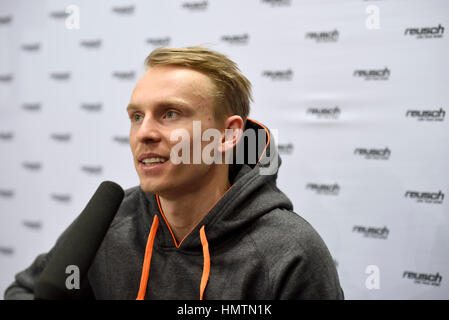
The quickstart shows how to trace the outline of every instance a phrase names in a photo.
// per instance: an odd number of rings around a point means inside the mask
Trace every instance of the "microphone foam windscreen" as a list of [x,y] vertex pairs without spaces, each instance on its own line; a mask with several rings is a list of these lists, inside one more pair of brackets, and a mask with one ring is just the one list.
[[100,185],[82,212],[63,233],[54,248],[51,257],[35,285],[34,292],[36,299],[77,299],[80,290],[73,289],[69,289],[66,284],[66,280],[69,275],[65,272],[68,266],[74,266],[78,268],[81,282],[86,277],[89,269],[113,219],[119,208],[124,197],[124,190],[117,184],[110,181],[104,181]]

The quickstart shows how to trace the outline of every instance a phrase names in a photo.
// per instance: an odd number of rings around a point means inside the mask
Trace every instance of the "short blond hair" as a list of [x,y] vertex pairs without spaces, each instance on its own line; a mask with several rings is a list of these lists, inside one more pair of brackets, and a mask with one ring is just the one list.
[[252,101],[251,87],[251,83],[241,72],[236,63],[231,60],[222,54],[206,48],[198,46],[193,47],[179,48],[160,48],[153,50],[145,60],[145,66],[148,68],[160,65],[170,65],[186,67],[201,72],[210,78],[216,87],[214,113],[216,120],[224,120],[225,116],[240,115],[245,123],[250,110],[250,101]]

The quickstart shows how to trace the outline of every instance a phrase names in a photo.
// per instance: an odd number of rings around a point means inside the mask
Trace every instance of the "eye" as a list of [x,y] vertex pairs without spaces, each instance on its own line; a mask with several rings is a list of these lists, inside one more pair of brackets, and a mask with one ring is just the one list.
[[173,110],[170,110],[166,112],[164,116],[164,118],[170,118],[168,119],[176,118],[178,116],[178,112],[177,112]]
[[143,116],[142,115],[138,113],[135,113],[131,115],[131,121],[133,122],[137,122],[143,120]]

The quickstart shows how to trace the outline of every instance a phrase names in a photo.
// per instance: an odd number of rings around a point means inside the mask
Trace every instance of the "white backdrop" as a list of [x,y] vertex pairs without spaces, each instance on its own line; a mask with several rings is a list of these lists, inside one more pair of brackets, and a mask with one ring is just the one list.
[[419,1],[305,0],[175,0],[169,1],[1,0],[0,8],[0,292],[13,281],[14,274],[28,266],[37,254],[49,250],[58,236],[81,211],[101,181],[112,180],[127,188],[138,184],[128,143],[129,122],[125,110],[134,85],[144,71],[143,60],[157,46],[178,47],[201,44],[224,53],[237,62],[254,86],[254,99],[250,117],[278,131],[282,162],[278,184],[293,201],[295,210],[312,224],[324,238],[335,260],[347,299],[449,299],[449,215],[447,194],[449,190],[449,126],[446,117],[449,101],[449,41],[446,29],[449,25],[449,2],[444,0]]

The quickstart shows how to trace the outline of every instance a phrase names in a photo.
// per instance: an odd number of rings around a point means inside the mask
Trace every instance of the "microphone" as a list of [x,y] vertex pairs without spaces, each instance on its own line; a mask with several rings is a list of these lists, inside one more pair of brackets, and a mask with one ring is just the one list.
[[50,300],[79,299],[81,290],[75,289],[69,289],[66,285],[66,280],[69,275],[65,272],[68,266],[73,265],[78,268],[80,277],[80,284],[87,275],[89,269],[113,219],[117,212],[124,197],[124,190],[117,184],[110,181],[104,181],[100,185],[82,212],[71,224],[64,232],[55,246],[51,257],[41,274],[35,285],[34,292],[36,300]]

